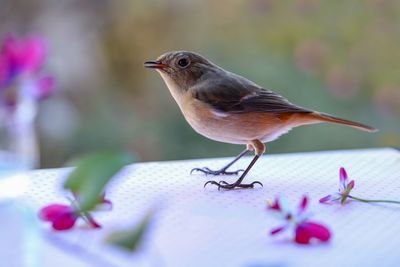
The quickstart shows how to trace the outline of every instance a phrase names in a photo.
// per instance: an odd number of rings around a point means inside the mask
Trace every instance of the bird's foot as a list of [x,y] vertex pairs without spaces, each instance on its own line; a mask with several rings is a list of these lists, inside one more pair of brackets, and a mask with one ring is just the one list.
[[220,181],[218,182],[210,180],[211,181],[207,181],[204,185],[205,188],[208,184],[215,185],[218,187],[218,190],[222,189],[229,190],[244,188],[246,189],[249,188],[254,188],[254,185],[259,184],[262,188],[263,186],[264,185],[260,182],[259,181],[255,181],[249,184],[235,183],[230,184],[225,181]]
[[193,168],[190,173],[191,174],[195,171],[201,172],[207,175],[209,174],[214,175],[238,175],[239,173],[244,171],[245,170],[241,169],[234,171],[226,171],[226,168],[221,168],[223,169],[217,170],[215,171],[208,168],[209,167],[204,167],[202,168]]

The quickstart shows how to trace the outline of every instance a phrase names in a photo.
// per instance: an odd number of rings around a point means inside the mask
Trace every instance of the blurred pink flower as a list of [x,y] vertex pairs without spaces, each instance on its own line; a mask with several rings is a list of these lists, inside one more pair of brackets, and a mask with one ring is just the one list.
[[[74,199],[70,199],[71,203],[70,205],[62,204],[50,204],[40,209],[39,213],[39,217],[42,221],[51,222],[52,228],[58,231],[67,230],[73,228],[78,218],[82,218],[91,228],[101,228],[101,224],[97,223],[89,212],[84,212],[80,211],[79,204],[79,198],[74,195]],[[107,210],[112,210],[112,202],[105,198],[105,194],[102,194],[101,198],[98,203],[97,207],[91,211]]]
[[[12,89],[14,83],[18,81],[19,90],[26,90],[28,94],[39,100],[48,97],[54,90],[55,81],[53,77],[40,75],[40,72],[45,62],[47,51],[45,42],[40,36],[29,36],[25,38],[19,38],[12,34],[8,34],[0,45],[0,90],[4,92]],[[18,94],[12,94],[15,99],[2,100],[2,102],[11,103],[17,103],[17,99]]]
[[46,206],[39,211],[39,217],[41,220],[51,222],[53,229],[58,231],[67,230],[73,228],[78,218],[82,218],[87,222],[90,227],[95,228],[101,228],[101,225],[97,223],[89,213],[82,213],[76,208],[72,205],[58,204],[51,204]]
[[44,221],[48,221],[52,223],[53,230],[67,230],[72,228],[75,224],[79,216],[77,212],[69,205],[59,204],[50,204],[40,210],[39,214],[39,218]]
[[46,55],[46,50],[45,43],[43,39],[37,36],[31,36],[24,39],[22,38],[18,38],[10,33],[3,42],[0,53],[3,55],[6,60],[8,65],[9,72],[10,78],[20,74],[38,71],[43,65]]
[[304,196],[296,212],[293,212],[287,208],[284,200],[277,199],[273,202],[268,203],[268,210],[272,211],[278,214],[280,218],[286,222],[284,225],[278,227],[271,230],[270,233],[271,235],[275,235],[282,232],[288,228],[292,228],[294,232],[294,237],[293,241],[299,244],[310,244],[313,240],[317,240],[321,242],[327,242],[331,238],[331,234],[328,228],[321,224],[308,220],[309,215],[305,212],[309,202],[308,198]]

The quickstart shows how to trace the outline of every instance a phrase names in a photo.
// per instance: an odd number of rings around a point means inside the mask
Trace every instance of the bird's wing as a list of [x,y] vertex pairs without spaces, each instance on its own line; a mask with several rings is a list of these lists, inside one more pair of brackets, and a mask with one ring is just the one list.
[[252,112],[275,112],[279,113],[292,112],[302,112],[300,113],[310,112],[310,110],[297,106],[291,103],[286,99],[278,94],[268,89],[263,88],[252,82],[240,76],[239,76],[233,74],[221,79],[208,79],[204,82],[193,88],[195,98],[210,105],[218,112],[234,114]]

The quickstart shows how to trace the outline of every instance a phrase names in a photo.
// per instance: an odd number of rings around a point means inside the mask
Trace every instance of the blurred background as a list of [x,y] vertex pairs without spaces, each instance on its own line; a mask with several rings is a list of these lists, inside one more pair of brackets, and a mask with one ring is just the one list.
[[45,70],[56,78],[55,94],[41,102],[36,125],[39,136],[41,167],[58,167],[73,155],[98,149],[121,147],[128,147],[136,152],[143,161],[226,156],[235,156],[243,147],[210,141],[194,132],[185,121],[168,90],[157,73],[143,68],[143,61],[154,59],[164,52],[172,50],[191,50],[202,54],[224,68],[244,76],[283,95],[296,104],[371,125],[382,130],[372,134],[337,125],[316,125],[298,128],[267,146],[267,153],[274,153],[371,147],[400,146],[400,0],[342,0],[334,1],[300,0],[287,1],[271,0],[223,1],[165,0],[121,1],[91,0],[52,1],[48,0],[0,0],[0,36],[13,32],[23,36],[30,33],[40,34],[47,40],[49,50]]

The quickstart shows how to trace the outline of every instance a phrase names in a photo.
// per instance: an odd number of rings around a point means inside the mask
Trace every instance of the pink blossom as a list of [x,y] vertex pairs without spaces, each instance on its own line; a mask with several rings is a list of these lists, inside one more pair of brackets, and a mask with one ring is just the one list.
[[82,218],[88,223],[90,227],[95,228],[99,228],[102,226],[97,223],[89,213],[81,213],[75,208],[71,205],[59,204],[51,204],[46,206],[39,211],[39,217],[41,220],[51,222],[53,229],[58,231],[67,230],[73,228],[78,218]]
[[[45,42],[42,38],[38,36],[18,37],[12,34],[8,34],[0,45],[0,92],[10,90],[17,84],[18,90],[26,90],[24,93],[32,96],[39,100],[43,99],[49,96],[54,90],[55,81],[53,77],[49,76],[44,76],[40,73],[44,65],[47,52]],[[18,93],[9,94],[5,92],[0,97],[10,96],[6,99],[0,99],[0,101],[9,106],[14,106],[18,101]]]
[[353,196],[355,195],[350,195],[350,193],[354,187],[356,185],[355,184],[354,180],[349,181],[348,176],[346,171],[342,166],[339,171],[339,188],[338,192],[335,193],[324,197],[319,200],[320,203],[329,203],[333,202],[338,201],[343,205],[346,203],[347,199],[351,199],[354,201],[356,201],[368,203],[383,203],[400,204],[400,201],[395,200],[377,199],[366,199],[358,197]]
[[0,52],[5,58],[8,64],[9,72],[11,77],[24,73],[33,73],[39,70],[42,66],[44,62],[46,55],[46,48],[44,40],[38,36],[31,36],[24,38],[18,38],[10,33],[5,39],[1,48]]
[[53,229],[58,230],[67,230],[73,227],[79,216],[77,212],[69,205],[59,204],[50,204],[40,210],[39,215],[40,219],[44,221],[48,221],[52,223]]
[[278,198],[275,201],[268,204],[268,210],[277,213],[281,219],[285,221],[285,224],[281,226],[275,228],[270,231],[270,235],[275,235],[281,233],[287,229],[292,228],[294,235],[293,242],[300,244],[310,244],[314,240],[321,242],[327,242],[331,238],[331,234],[328,228],[321,224],[315,222],[308,219],[309,215],[307,215],[306,210],[309,202],[308,198],[304,196],[301,201],[296,213],[287,208],[284,202]]
[[328,203],[340,200],[341,204],[345,204],[347,200],[352,189],[354,188],[355,184],[354,180],[349,181],[347,173],[345,169],[346,168],[341,167],[339,171],[339,188],[338,192],[324,197],[319,200],[320,203]]

